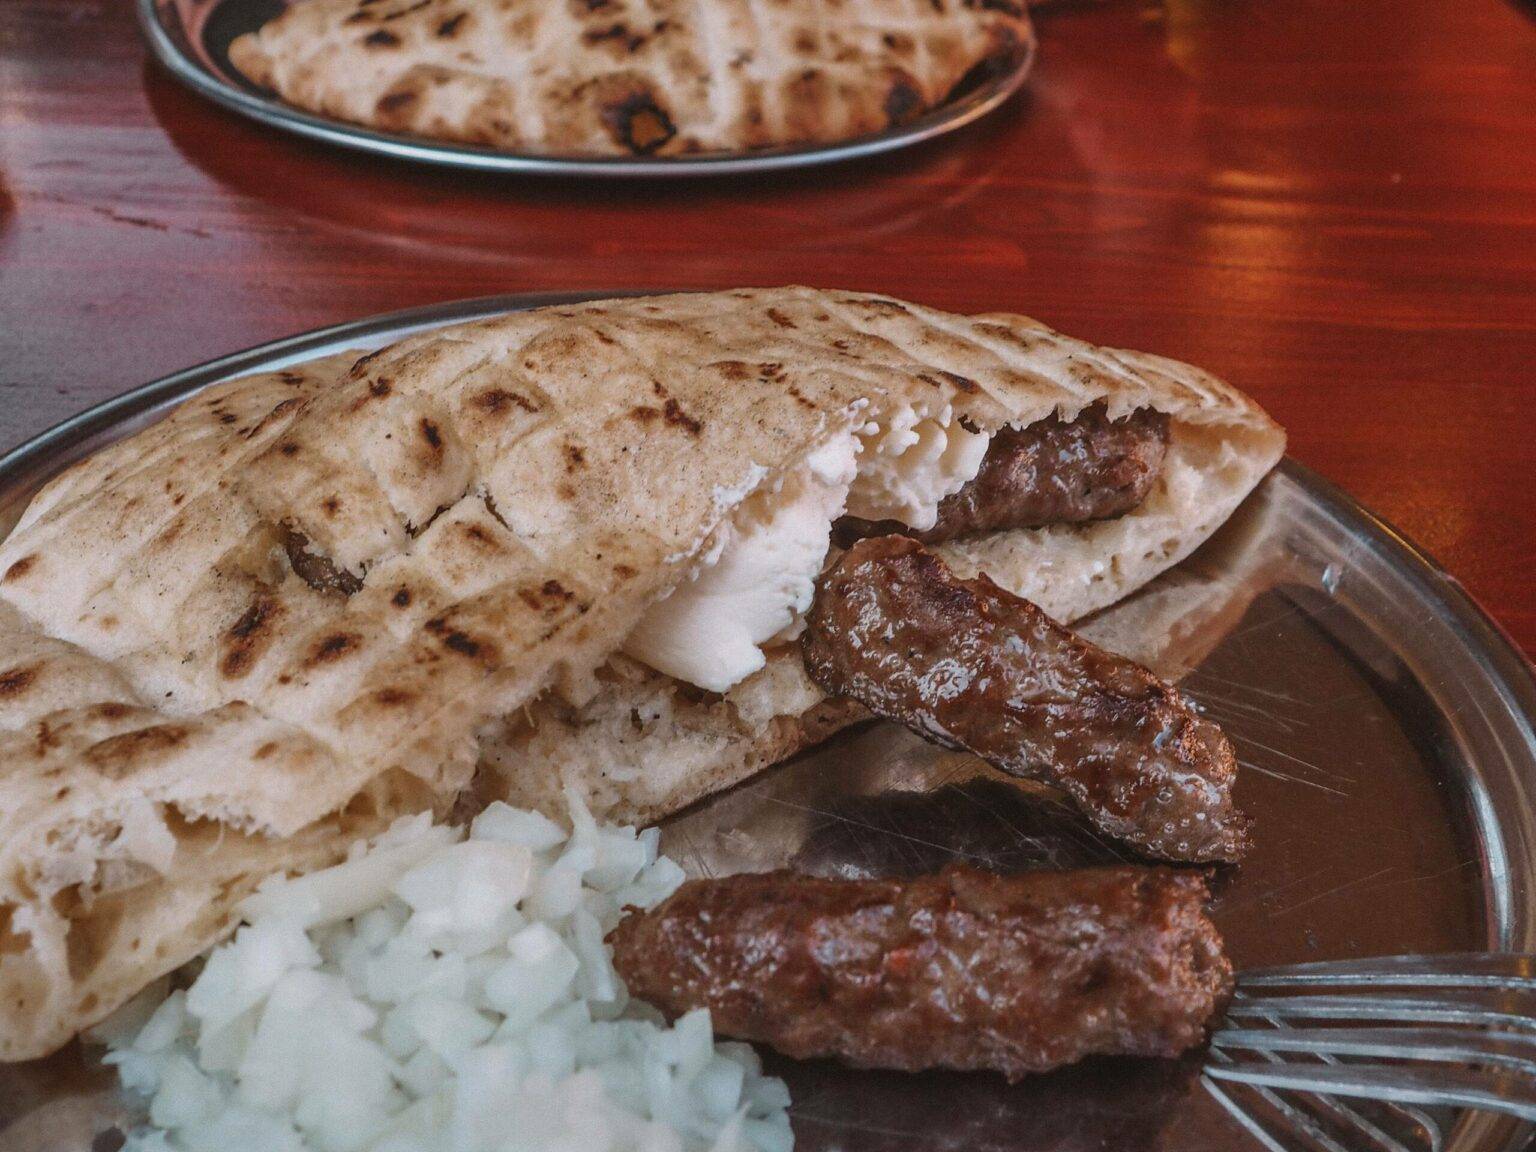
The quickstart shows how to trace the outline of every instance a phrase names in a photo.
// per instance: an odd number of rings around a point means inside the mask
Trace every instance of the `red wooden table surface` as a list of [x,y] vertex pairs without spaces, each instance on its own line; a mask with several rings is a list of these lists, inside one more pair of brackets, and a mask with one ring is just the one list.
[[183,366],[298,330],[426,302],[508,291],[699,287],[799,282],[885,291],[956,310],[1024,310],[1074,334],[1196,361],[1250,390],[1290,429],[1292,454],[1344,486],[1439,557],[1522,643],[1536,653],[1536,493],[1536,8],[1510,0],[1198,0],[1057,6],[1041,13],[1042,56],[1026,95],[992,120],[953,139],[878,161],[802,175],[684,185],[604,186],[454,175],[336,153],[241,121],[185,91],[145,57],[127,0],[0,0],[0,445],[8,446],[95,401]]

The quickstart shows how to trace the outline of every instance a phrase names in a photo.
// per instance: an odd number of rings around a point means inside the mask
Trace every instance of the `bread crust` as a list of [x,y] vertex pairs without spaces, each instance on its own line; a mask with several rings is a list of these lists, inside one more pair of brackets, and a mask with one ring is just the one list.
[[863,0],[856,8],[842,0],[300,0],[276,18],[231,43],[230,60],[247,78],[302,109],[382,130],[508,150],[587,155],[676,155],[843,141],[903,124],[936,107],[977,76],[1019,66],[1033,48],[1029,18],[1018,0]]
[[[319,866],[400,814],[451,811],[463,796],[530,795],[557,772],[559,758],[503,758],[499,777],[484,772],[486,731],[524,709],[556,711],[595,675],[620,694],[609,659],[649,605],[686,579],[742,500],[800,466],[809,454],[888,408],[951,409],[985,431],[1105,402],[1112,416],[1147,405],[1168,412],[1173,428],[1166,482],[1131,516],[1075,530],[1043,529],[943,547],[951,566],[979,565],[1064,620],[1109,603],[1181,558],[1213,529],[1281,454],[1284,435],[1250,400],[1195,368],[1084,344],[1017,315],[959,317],[880,296],[790,288],[606,301],[542,309],[426,333],[367,356],[343,356],[215,386],[188,401],[162,422],[74,466],[39,493],[0,550],[0,1058],[43,1055],[226,932],[241,892],[270,870]],[[663,778],[664,741],[640,750],[645,785],[609,809],[650,820],[820,737],[850,717],[793,684],[793,669],[749,701],[743,686],[719,752]],[[559,721],[582,728],[579,707]]]

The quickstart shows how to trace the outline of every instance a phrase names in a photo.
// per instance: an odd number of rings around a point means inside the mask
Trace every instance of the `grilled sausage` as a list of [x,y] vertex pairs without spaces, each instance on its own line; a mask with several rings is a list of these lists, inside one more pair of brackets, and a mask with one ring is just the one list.
[[966,750],[1015,775],[1045,780],[1063,787],[1099,829],[1158,858],[1200,862],[1237,859],[1246,848],[1246,818],[1235,808],[1230,791],[1237,771],[1232,748],[1216,724],[1199,717],[1176,689],[1135,663],[1102,650],[1049,619],[1037,606],[998,587],[987,577],[957,580],[940,559],[911,539],[890,536],[858,542],[821,577],[802,641],[805,665],[812,679],[830,695],[851,697],[878,715],[896,721],[945,746]]
[[1208,1022],[1229,997],[1233,978],[1218,935],[1205,913],[1206,885],[1199,875],[1146,866],[1000,875],[954,866],[939,874],[904,880],[827,880],[784,871],[689,882],[652,912],[631,915],[610,935],[616,967],[634,994],[672,1015],[708,1007],[717,1032],[770,1045],[793,1058],[836,1057],[856,1066],[912,1070],[935,1068],[996,1070],[1012,1080],[1099,1054],[1173,1057],[1203,1041]]
[[978,474],[959,491],[941,501],[934,527],[915,532],[895,520],[875,521],[843,516],[834,528],[834,541],[845,547],[861,537],[901,533],[927,543],[937,543],[972,534],[1061,523],[1077,523],[1118,517],[1142,504],[1162,471],[1168,443],[1169,418],[1153,409],[1139,409],[1119,421],[1109,421],[1104,405],[1097,403],[1067,423],[1054,416],[1021,429],[1003,429],[992,438]]

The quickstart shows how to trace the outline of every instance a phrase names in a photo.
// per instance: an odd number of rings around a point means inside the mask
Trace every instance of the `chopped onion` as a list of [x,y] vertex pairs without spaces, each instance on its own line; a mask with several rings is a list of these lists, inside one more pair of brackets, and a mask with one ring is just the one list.
[[630,1000],[604,939],[630,906],[652,908],[678,887],[683,872],[659,853],[657,834],[598,823],[572,795],[570,831],[539,814],[493,804],[464,832],[412,817],[351,852],[345,864],[300,878],[270,880],[241,907],[247,925],[211,955],[186,992],[155,987],[96,1030],[125,1087],[148,1101],[149,1125],[130,1135],[129,1152],[575,1152],[789,1152],[788,1093],[745,1044],[715,1043],[707,1011],[689,1012],[669,1028],[655,1009]]

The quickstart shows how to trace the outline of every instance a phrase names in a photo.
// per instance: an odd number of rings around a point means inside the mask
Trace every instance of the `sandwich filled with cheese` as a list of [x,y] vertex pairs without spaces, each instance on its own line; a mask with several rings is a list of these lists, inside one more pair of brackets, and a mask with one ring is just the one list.
[[[75,466],[38,494],[0,554],[0,1058],[40,1056],[227,933],[235,904],[270,873],[320,867],[404,813],[469,811],[493,798],[562,811],[567,788],[610,817],[651,821],[873,713],[1027,771],[1019,740],[938,706],[984,687],[977,675],[1040,686],[1027,701],[988,697],[987,709],[1068,708],[1080,682],[1096,703],[1080,738],[1137,751],[1170,780],[1212,748],[1173,690],[1065,631],[1063,624],[1116,600],[1178,561],[1214,531],[1281,455],[1284,435],[1251,400],[1201,371],[1157,357],[1093,347],[1016,315],[956,316],[878,296],[794,288],[604,301],[524,312],[415,336],[382,350],[230,382],[197,395],[161,423]],[[1241,834],[1202,843],[1134,826],[1157,802],[1066,773],[1061,780],[1087,812],[1155,856],[1230,859]],[[1215,806],[1229,798],[1230,764],[1186,773]],[[949,653],[935,638],[948,620],[969,640]],[[1043,679],[1028,658],[1037,642],[1056,654]],[[919,640],[881,651],[898,630]]]

